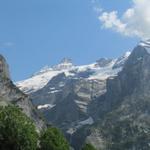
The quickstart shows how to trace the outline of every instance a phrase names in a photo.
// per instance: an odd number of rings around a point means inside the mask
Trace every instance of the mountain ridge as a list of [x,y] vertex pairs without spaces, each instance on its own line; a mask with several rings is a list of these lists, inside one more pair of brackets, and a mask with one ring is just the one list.
[[[108,78],[113,78],[121,71],[124,64],[127,60],[131,52],[126,52],[125,54],[117,59],[112,59],[102,58],[93,63],[89,65],[77,66],[73,65],[70,59],[65,59],[58,65],[59,67],[53,66],[55,67],[47,67],[43,69],[30,78],[22,82],[16,84],[19,88],[28,94],[32,100],[32,102],[37,109],[44,115],[48,124],[52,124],[57,127],[63,130],[63,131],[67,136],[74,134],[80,127],[88,125],[92,125],[97,119],[93,113],[90,109],[92,105],[91,105],[99,96],[103,95],[106,91],[106,82]],[[38,88],[34,88],[30,90],[29,89],[34,83],[39,84]],[[46,78],[46,82],[41,81]],[[64,66],[61,69],[60,66]],[[66,66],[72,66],[68,68]],[[29,88],[27,87],[29,82]]]
[[71,141],[80,141],[80,146],[77,146],[76,142],[71,144],[77,149],[81,147],[85,141],[94,145],[97,149],[108,150],[137,150],[141,149],[142,150],[146,150],[150,149],[149,141],[150,137],[150,132],[149,128],[150,124],[149,119],[150,121],[150,100],[149,102],[150,96],[150,65],[150,58],[149,47],[138,44],[134,49],[124,66],[122,71],[117,74],[119,75],[112,79],[108,79],[106,87],[107,91],[104,95],[99,97],[95,106],[99,106],[97,109],[98,112],[95,112],[99,118],[95,124],[90,127],[84,127],[80,130],[75,133]]
[[102,58],[92,64],[83,66],[73,66],[66,69],[66,65],[62,67],[64,69],[57,69],[53,72],[52,68],[48,68],[48,75],[55,72],[48,80],[42,88],[36,90],[32,90],[29,94],[33,104],[42,113],[48,124],[51,124],[61,129],[68,139],[75,150],[79,150],[85,142],[92,143],[97,149],[106,150],[133,150],[138,149],[145,150],[149,149],[150,130],[149,129],[150,124],[149,119],[150,109],[150,81],[150,44],[149,40],[140,42],[133,50],[131,54],[127,52],[125,55],[117,59],[106,59]]
[[[123,64],[127,58],[130,54],[130,52],[128,51],[122,56],[117,59],[112,59],[102,58],[98,60],[94,63],[87,65],[83,65],[79,66],[73,65],[71,59],[65,58],[57,65],[51,66],[53,67],[46,66],[43,68],[38,72],[34,74],[33,75],[32,77],[22,81],[16,82],[16,85],[23,91],[28,94],[29,94],[38,90],[44,87],[51,79],[59,74],[64,72],[66,76],[75,76],[75,74],[84,72],[90,70],[96,73],[97,72],[95,75],[91,76],[91,79],[96,79],[101,77],[105,79],[106,78],[112,74],[117,75],[115,74],[119,71],[118,67],[119,69]],[[102,72],[104,74],[100,74],[98,78],[98,72]],[[111,68],[112,66],[112,70],[109,74],[109,71]],[[108,73],[107,71],[108,69]],[[114,69],[114,73],[113,71]]]

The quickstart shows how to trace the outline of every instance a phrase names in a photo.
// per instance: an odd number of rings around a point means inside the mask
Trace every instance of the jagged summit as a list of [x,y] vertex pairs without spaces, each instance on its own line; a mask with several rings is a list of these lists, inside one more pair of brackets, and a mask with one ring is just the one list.
[[62,70],[71,69],[73,66],[74,68],[74,66],[71,59],[69,58],[63,58],[58,65],[54,66],[53,69],[56,70]]
[[139,45],[145,47],[146,48],[150,48],[150,39],[146,40],[144,40],[139,42]]
[[58,71],[67,70],[73,68],[74,66],[71,59],[69,58],[63,58],[60,62],[59,64],[52,66],[47,65],[45,66],[39,71],[33,74],[32,77],[38,75],[47,73],[51,71]]
[[115,65],[113,66],[114,70],[115,68],[119,68],[122,67],[130,55],[131,53],[132,52],[128,51],[126,53],[117,59]]
[[66,58],[64,58],[59,62],[62,64],[70,64],[71,63],[72,65],[72,59],[68,58],[64,57]]
[[33,120],[37,127],[37,129],[42,129],[44,123],[40,118],[38,114],[35,110],[34,107],[31,102],[28,96],[26,95],[15,86],[10,78],[9,69],[6,59],[1,55],[0,56],[0,106],[4,106],[13,104],[17,106],[29,117]]
[[1,54],[0,57],[0,76],[2,76],[6,78],[10,78],[9,68],[7,63],[5,59]]
[[145,49],[148,54],[150,54],[150,39],[145,40],[141,41],[140,41],[138,45],[139,46]]
[[16,84],[20,89],[26,93],[32,93],[42,88],[53,78],[58,75],[62,73],[64,73],[66,77],[71,78],[77,79],[84,78],[88,80],[105,80],[109,77],[112,76],[116,76],[118,72],[122,69],[123,65],[127,59],[130,54],[130,52],[127,52],[121,57],[117,59],[114,59],[102,58],[93,63],[86,65],[75,66],[72,62],[72,60],[68,58],[65,58],[61,60],[59,64],[51,67],[49,66],[47,66],[43,68],[38,72],[28,79],[18,82]]

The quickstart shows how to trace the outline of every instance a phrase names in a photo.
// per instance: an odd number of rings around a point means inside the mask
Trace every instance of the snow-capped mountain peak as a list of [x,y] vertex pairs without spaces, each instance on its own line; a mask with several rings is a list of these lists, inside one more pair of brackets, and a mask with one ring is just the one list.
[[145,47],[146,48],[150,48],[150,39],[144,41],[140,41],[139,45]]
[[68,58],[63,58],[60,63],[63,64],[72,64],[72,59]]
[[69,58],[63,58],[58,65],[54,66],[53,67],[54,70],[65,70],[73,68],[74,66],[71,59]]
[[132,52],[128,51],[126,53],[117,59],[113,67],[115,70],[115,68],[119,68],[123,67],[124,64],[127,60],[131,53]]
[[116,76],[117,74],[122,68],[125,62],[129,56],[130,54],[130,52],[126,52],[124,55],[117,59],[112,59],[102,58],[95,62],[88,65],[74,66],[71,60],[72,59],[65,58],[57,65],[51,67],[47,66],[43,68],[38,72],[28,79],[21,81],[17,82],[16,85],[23,91],[28,94],[36,91],[43,88],[50,81],[55,77],[62,73],[64,73],[66,77],[77,79],[84,78],[88,80],[105,80],[109,77]]

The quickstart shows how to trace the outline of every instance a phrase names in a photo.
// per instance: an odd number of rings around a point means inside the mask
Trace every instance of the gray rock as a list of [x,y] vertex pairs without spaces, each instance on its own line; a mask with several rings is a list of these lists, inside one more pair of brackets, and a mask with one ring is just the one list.
[[150,64],[150,55],[148,52],[146,47],[141,46],[137,46],[133,51],[126,63],[122,71],[118,75],[118,76],[113,79],[107,79],[107,92],[96,101],[99,106],[99,110],[94,113],[97,113],[99,117],[99,121],[91,129],[91,133],[86,140],[91,143],[95,144],[97,149],[108,150],[117,150],[115,149],[123,150],[121,149],[128,150],[133,150],[137,149],[146,150],[150,149],[149,141],[150,137],[150,128],[149,130],[150,122]]
[[39,115],[34,107],[31,102],[30,98],[16,87],[13,83],[10,78],[8,66],[4,57],[0,55],[0,105],[6,106],[6,105],[10,104],[14,104],[20,107],[25,114],[32,119],[33,119],[36,125],[39,130],[45,127],[44,122],[40,119],[40,115]]

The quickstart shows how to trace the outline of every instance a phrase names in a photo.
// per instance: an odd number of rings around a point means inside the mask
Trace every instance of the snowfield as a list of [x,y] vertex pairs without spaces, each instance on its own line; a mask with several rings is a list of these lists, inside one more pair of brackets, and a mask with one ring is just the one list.
[[[87,65],[76,66],[72,64],[71,60],[66,58],[62,60],[60,64],[56,65],[57,66],[49,67],[47,66],[43,68],[38,72],[36,73],[31,77],[25,80],[17,82],[16,85],[18,87],[24,92],[28,94],[35,92],[40,89],[41,89],[54,77],[60,74],[60,73],[64,73],[66,76],[67,77],[71,77],[77,79],[81,76],[77,76],[77,74],[84,73],[85,73],[90,70],[93,73],[89,75],[90,76],[86,78],[89,80],[105,80],[110,77],[115,76],[116,76],[119,71],[121,71],[122,67],[122,66],[129,56],[130,54],[130,52],[126,52],[124,55],[117,59],[113,59],[107,63],[102,65],[97,62]],[[54,90],[52,93],[59,92]],[[108,60],[104,58],[103,61],[107,61]],[[59,85],[62,86],[64,85]],[[100,62],[101,64],[101,61]]]

